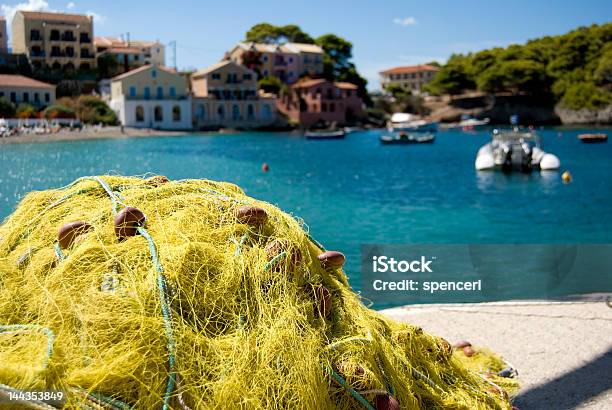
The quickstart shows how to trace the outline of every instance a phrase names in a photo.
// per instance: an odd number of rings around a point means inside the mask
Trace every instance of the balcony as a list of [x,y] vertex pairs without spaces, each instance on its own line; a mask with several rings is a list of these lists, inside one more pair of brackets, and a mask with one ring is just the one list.
[[88,33],[81,33],[80,38],[80,43],[85,44],[91,43],[91,38],[86,34]]
[[30,54],[29,52],[30,57],[36,58],[40,58],[45,57],[45,52],[41,50],[41,51],[34,50],[30,50]]
[[61,41],[68,42],[75,42],[76,40],[76,38],[71,34],[65,34],[61,36]]

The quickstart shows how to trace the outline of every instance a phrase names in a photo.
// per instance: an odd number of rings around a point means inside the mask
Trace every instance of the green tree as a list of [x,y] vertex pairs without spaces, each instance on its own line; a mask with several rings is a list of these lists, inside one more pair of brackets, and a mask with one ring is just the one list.
[[450,57],[448,61],[436,74],[432,80],[425,88],[426,91],[436,95],[445,94],[459,94],[466,90],[475,89],[476,85],[468,69],[469,64],[466,56],[454,54]]
[[610,104],[612,101],[610,94],[603,91],[590,82],[583,82],[579,83],[575,83],[568,88],[561,101],[563,106],[571,109],[578,110],[583,108],[592,109],[597,109],[602,108]]
[[3,97],[0,97],[0,118],[11,118],[15,117],[16,112],[16,108],[14,104]]
[[314,39],[309,35],[301,30],[299,26],[292,24],[281,26],[277,26],[264,22],[253,26],[246,32],[246,41],[257,42],[271,44],[280,44],[288,42],[305,43],[311,44],[314,43]]
[[279,95],[281,90],[284,86],[284,83],[278,78],[274,76],[266,76],[268,77],[261,78],[258,82],[258,88],[270,93],[274,94]]
[[352,61],[352,43],[340,37],[333,34],[326,34],[316,38],[316,44],[320,46],[324,51],[323,62],[323,76],[330,81],[336,81],[349,82],[356,85],[358,88],[357,92],[361,99],[370,107],[372,102],[367,91],[367,80],[360,75]]
[[64,118],[65,119],[76,119],[75,111],[70,108],[63,105],[55,104],[54,105],[48,106],[43,112],[44,117],[48,119]]

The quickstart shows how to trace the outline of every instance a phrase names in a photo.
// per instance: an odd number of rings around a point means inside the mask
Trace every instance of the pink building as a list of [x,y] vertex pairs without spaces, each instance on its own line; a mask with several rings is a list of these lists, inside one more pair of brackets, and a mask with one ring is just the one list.
[[353,84],[344,82],[332,82],[322,79],[312,79],[310,80],[303,80],[291,86],[291,91],[281,96],[277,103],[278,110],[286,115],[292,120],[298,122],[304,127],[308,127],[320,121],[330,123],[335,122],[340,125],[353,123],[363,115],[362,99],[357,95],[357,86]]

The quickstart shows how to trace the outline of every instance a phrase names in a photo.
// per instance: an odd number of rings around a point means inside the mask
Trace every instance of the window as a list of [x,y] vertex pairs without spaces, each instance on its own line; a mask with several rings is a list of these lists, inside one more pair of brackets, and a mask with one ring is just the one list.
[[244,80],[250,80],[252,79],[252,75],[250,74],[244,74],[243,77]]
[[148,87],[144,87],[144,97],[145,99],[149,99],[150,97],[150,87],[146,86]]
[[181,111],[179,106],[174,106],[172,110],[172,115],[174,123],[175,122],[180,122],[181,120]]
[[156,78],[157,76],[157,72],[156,70],[152,70],[151,73],[152,78]]
[[23,94],[23,99],[22,101],[27,103],[28,101],[29,103],[29,93],[25,92]]
[[254,117],[254,108],[252,104],[249,104],[247,107],[247,115],[249,119],[253,119]]
[[154,110],[154,120],[157,122],[162,122],[163,120],[163,111],[161,106],[156,106]]
[[223,120],[225,115],[224,105],[219,105],[217,111],[218,116],[220,120]]
[[136,87],[132,86],[129,89],[129,94],[131,98],[135,98],[136,96]]
[[30,40],[33,41],[38,41],[41,39],[40,35],[40,31],[38,30],[33,29],[30,33]]
[[268,61],[268,56],[266,55],[263,56],[263,61],[266,62]]
[[331,112],[335,112],[335,105],[334,103],[330,103],[329,110]]
[[234,104],[232,108],[232,118],[235,122],[236,121],[240,119],[240,110],[238,105],[236,104]]
[[200,121],[204,121],[205,119],[205,108],[204,104],[199,104],[197,107],[196,112],[196,116]]
[[45,93],[45,102],[48,102],[46,103],[50,102],[50,93]]
[[175,87],[170,87],[169,92],[171,97],[176,97],[176,91]]
[[346,93],[347,97],[350,97],[352,95],[352,91],[351,90],[347,90]]
[[144,122],[144,111],[143,107],[139,105],[139,106],[136,107],[135,112],[136,122]]
[[4,95],[5,95],[3,91],[0,91],[0,98],[4,97]]
[[156,97],[159,99],[163,99],[163,88],[162,86],[158,86],[157,88]]
[[35,92],[34,95],[34,102],[39,103],[40,101],[40,96],[38,92]]
[[271,110],[270,105],[266,105],[268,104],[262,106],[262,115],[263,119],[269,120],[271,117]]
[[10,94],[10,98],[11,102],[16,103],[16,92],[11,92]]
[[288,59],[289,63],[292,63],[293,61],[293,57],[289,57]]
[[220,73],[213,73],[212,75],[212,79],[215,80],[220,80],[221,78],[221,77]]
[[60,34],[59,30],[51,30],[50,35],[50,40],[53,41],[59,41],[60,39]]
[[268,70],[264,70],[263,74],[264,76],[268,76]]
[[321,105],[321,108],[322,112],[327,112],[327,103],[323,102]]

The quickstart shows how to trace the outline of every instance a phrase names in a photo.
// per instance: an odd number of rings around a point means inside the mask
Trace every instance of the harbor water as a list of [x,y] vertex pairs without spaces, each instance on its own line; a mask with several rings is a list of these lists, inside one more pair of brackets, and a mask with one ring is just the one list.
[[[114,173],[127,175],[162,174],[172,179],[203,178],[233,182],[241,186],[247,194],[273,203],[303,220],[313,235],[329,249],[338,249],[347,255],[346,269],[353,286],[359,290],[360,248],[361,244],[446,244],[497,243],[501,244],[612,243],[612,144],[583,144],[577,138],[577,134],[602,130],[564,128],[547,128],[537,131],[542,137],[543,148],[559,157],[562,165],[560,172],[505,175],[495,172],[477,172],[474,168],[475,153],[490,137],[490,130],[477,132],[445,131],[437,133],[435,144],[392,146],[379,144],[383,129],[351,133],[343,140],[313,141],[296,134],[251,132],[224,134],[0,145],[0,218],[8,216],[26,192],[63,186],[81,176]],[[561,171],[568,169],[574,181],[565,185],[561,179]],[[269,164],[269,172],[262,172],[263,162]],[[530,281],[516,281],[527,287]]]

